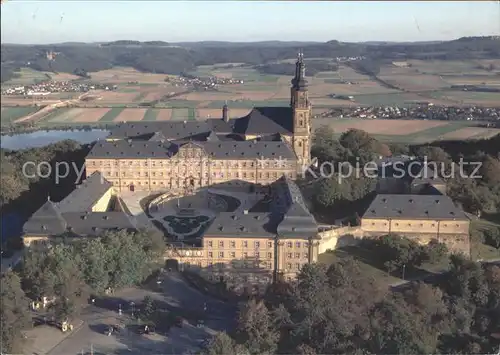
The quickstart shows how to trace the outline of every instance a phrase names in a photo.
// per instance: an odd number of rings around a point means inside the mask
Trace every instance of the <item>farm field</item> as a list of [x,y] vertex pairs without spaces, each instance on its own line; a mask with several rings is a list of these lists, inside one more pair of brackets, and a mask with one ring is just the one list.
[[474,123],[470,121],[455,121],[409,120],[355,119],[342,119],[318,118],[313,120],[313,130],[325,125],[330,126],[339,137],[344,132],[351,128],[364,130],[375,137],[383,141],[389,142],[408,143],[422,143],[440,140],[454,140],[477,139],[488,138],[500,134],[500,129],[490,128],[471,127]]
[[8,125],[20,118],[31,114],[39,110],[39,107],[1,107],[0,118],[1,125]]
[[446,90],[444,91],[439,91],[428,93],[431,96],[441,100],[445,100],[455,104],[464,105],[481,105],[493,107],[500,107],[500,93],[490,92],[476,92],[470,91]]
[[[218,91],[196,91],[185,93],[188,89],[182,85],[164,82],[168,75],[142,73],[130,68],[117,68],[91,73],[92,81],[119,85],[115,91],[100,90],[92,91],[86,98],[78,103],[79,108],[93,111],[67,111],[78,109],[57,109],[42,120],[47,124],[65,123],[110,122],[121,120],[181,120],[204,119],[208,117],[220,117],[222,107],[227,101],[230,117],[242,117],[256,106],[289,106],[291,76],[261,74],[253,68],[236,63],[232,68],[229,64],[220,64],[198,67],[193,75],[240,79],[243,83],[219,86]],[[500,60],[450,61],[436,61],[410,60],[402,63],[386,64],[380,68],[379,78],[403,90],[397,90],[385,87],[368,76],[358,73],[348,66],[340,64],[338,71],[320,72],[308,78],[310,99],[316,110],[339,106],[407,106],[424,101],[439,105],[473,105],[500,106],[500,94],[450,90],[450,85],[479,85],[500,86]],[[2,110],[2,125],[6,124],[38,109],[35,105],[44,106],[73,98],[78,94],[66,93],[55,93],[35,101],[21,96],[2,96],[2,105],[10,105],[7,111]],[[72,80],[75,75],[39,72],[24,68],[14,82],[18,85],[27,85],[37,80],[47,80],[48,75],[57,80]],[[336,95],[353,96],[353,101],[332,98]],[[155,107],[150,108],[139,105],[156,101]],[[159,101],[175,94],[180,95]]]
[[29,85],[37,83],[37,82],[50,80],[57,81],[69,81],[74,80],[79,78],[78,76],[68,73],[61,73],[47,72],[37,71],[30,68],[23,68],[17,73],[18,77],[12,79],[3,83],[2,82],[2,87],[9,87],[14,86]]
[[116,67],[114,68],[90,73],[93,82],[98,82],[102,83],[119,84],[126,84],[130,82],[137,82],[140,84],[144,83],[147,84],[164,84],[168,75],[164,74],[160,74],[146,73],[140,72],[132,68],[124,67]]
[[[316,118],[313,121],[313,130],[325,125],[331,126],[337,136],[351,128],[362,129],[383,141],[389,142],[412,143],[423,143],[438,140],[459,140],[488,138],[500,133],[500,129],[475,127],[473,121],[444,121],[420,120],[348,119]],[[221,118],[222,114],[221,108],[214,109],[206,108],[197,109],[193,108],[129,108],[116,107],[112,108],[57,108],[42,118],[40,122],[41,127],[62,126],[62,125],[75,126],[89,124],[104,124],[122,121],[175,121],[204,120],[208,118]],[[2,124],[6,125],[14,120],[33,112],[21,107],[17,108],[4,108],[2,110]],[[228,114],[233,118],[242,117],[249,113],[250,108],[230,109]],[[317,113],[321,109],[316,109]]]

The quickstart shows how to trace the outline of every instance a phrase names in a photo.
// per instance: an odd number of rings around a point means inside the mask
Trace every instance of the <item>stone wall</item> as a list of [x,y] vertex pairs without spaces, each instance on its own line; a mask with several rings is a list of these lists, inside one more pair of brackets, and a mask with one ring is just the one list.
[[361,238],[363,238],[363,231],[358,227],[342,227],[338,228],[334,228],[318,233],[318,235],[321,239],[319,245],[319,255],[329,250],[334,250],[337,248],[349,245],[354,245],[358,243]]

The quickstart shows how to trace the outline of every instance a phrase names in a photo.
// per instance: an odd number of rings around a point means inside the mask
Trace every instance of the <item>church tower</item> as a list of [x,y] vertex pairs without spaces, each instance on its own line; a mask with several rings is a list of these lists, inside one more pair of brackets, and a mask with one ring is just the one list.
[[305,65],[303,59],[303,53],[299,52],[296,64],[295,75],[291,82],[291,99],[290,104],[292,109],[293,123],[293,130],[292,145],[301,165],[309,165],[311,161],[310,151],[311,147],[311,129],[312,108],[308,96],[308,84],[305,78]]

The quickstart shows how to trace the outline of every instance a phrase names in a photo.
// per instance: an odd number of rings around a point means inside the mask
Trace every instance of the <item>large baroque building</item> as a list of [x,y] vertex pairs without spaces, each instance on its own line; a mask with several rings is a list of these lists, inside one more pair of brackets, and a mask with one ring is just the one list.
[[[230,119],[227,104],[221,109],[221,119],[209,119],[205,121],[123,123],[113,128],[106,139],[96,142],[86,158],[86,181],[59,203],[48,200],[24,226],[24,245],[29,246],[44,243],[62,235],[95,236],[108,229],[139,229],[138,219],[131,215],[121,198],[130,191],[142,190],[168,197],[207,191],[218,186],[268,197],[264,209],[242,208],[215,212],[203,230],[195,247],[170,243],[165,253],[165,259],[179,268],[193,270],[212,280],[224,279],[229,286],[265,285],[274,278],[292,279],[304,264],[317,261],[319,252],[336,247],[341,236],[374,237],[394,233],[413,238],[423,243],[436,239],[446,243],[452,250],[468,254],[469,219],[445,194],[446,184],[432,174],[421,174],[412,180],[383,174],[377,187],[378,194],[361,218],[360,226],[344,229],[334,227],[320,232],[317,223],[309,211],[294,180],[311,162],[311,106],[308,96],[304,62],[301,53],[296,64],[296,72],[292,81],[290,107],[258,107],[242,118]],[[430,172],[427,166],[415,165],[418,170]]]
[[311,104],[309,100],[303,57],[299,54],[295,75],[292,81],[290,107],[257,107],[243,117],[230,120],[227,104],[221,109],[222,118],[203,121],[155,122],[145,122],[124,123],[112,129],[106,140],[97,142],[86,158],[86,171],[88,175],[98,171],[119,190],[172,190],[190,187],[197,188],[234,180],[239,180],[247,184],[267,185],[284,175],[292,179],[310,164],[311,132]]
[[317,261],[319,249],[318,226],[305,204],[298,187],[293,181],[303,169],[310,165],[311,129],[311,105],[309,100],[303,55],[299,54],[291,89],[290,107],[257,107],[243,117],[230,120],[227,104],[221,109],[221,118],[202,121],[164,122],[125,122],[111,129],[108,137],[95,143],[85,160],[87,180],[59,203],[47,201],[24,226],[24,242],[25,246],[42,245],[62,235],[95,236],[104,230],[118,228],[138,229],[137,221],[121,204],[120,194],[138,190],[180,195],[208,187],[224,186],[268,197],[267,207],[258,211],[243,209],[231,212],[218,212],[204,231],[196,247],[179,246],[172,242],[164,257],[182,268],[195,270],[212,280],[223,278],[230,284],[242,286],[259,284],[264,285],[277,277],[292,278],[304,263]]

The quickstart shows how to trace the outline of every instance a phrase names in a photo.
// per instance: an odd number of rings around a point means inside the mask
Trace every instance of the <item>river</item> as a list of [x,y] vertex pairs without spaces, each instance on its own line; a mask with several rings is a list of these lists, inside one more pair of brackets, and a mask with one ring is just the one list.
[[41,147],[67,139],[71,139],[83,144],[90,143],[99,139],[105,138],[110,132],[106,130],[96,129],[90,130],[43,130],[27,133],[18,133],[11,135],[1,135],[0,148],[15,150],[39,147]]

